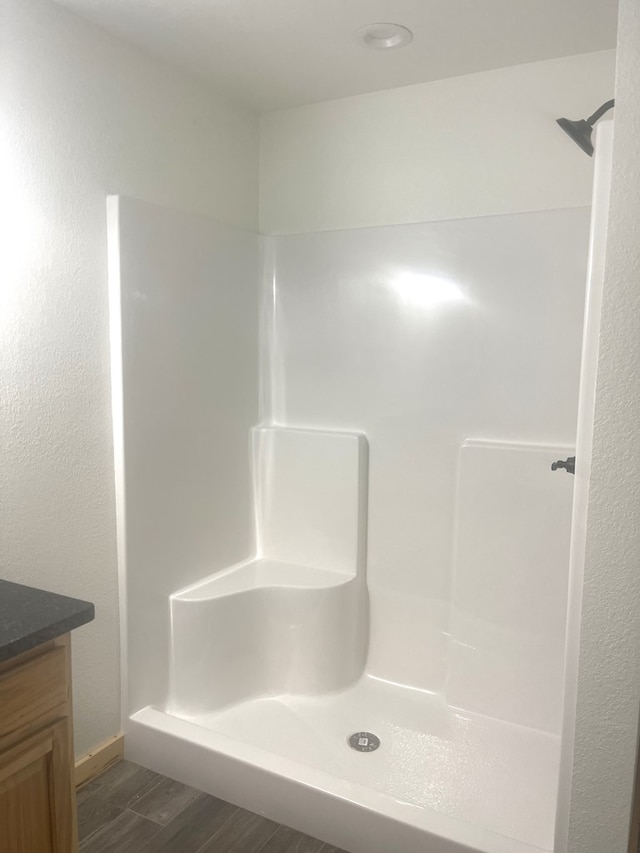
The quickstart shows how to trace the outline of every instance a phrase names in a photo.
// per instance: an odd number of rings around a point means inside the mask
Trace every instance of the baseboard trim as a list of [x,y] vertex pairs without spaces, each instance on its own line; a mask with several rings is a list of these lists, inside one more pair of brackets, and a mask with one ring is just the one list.
[[79,758],[75,763],[75,785],[79,787],[124,758],[124,734],[119,734],[107,740]]

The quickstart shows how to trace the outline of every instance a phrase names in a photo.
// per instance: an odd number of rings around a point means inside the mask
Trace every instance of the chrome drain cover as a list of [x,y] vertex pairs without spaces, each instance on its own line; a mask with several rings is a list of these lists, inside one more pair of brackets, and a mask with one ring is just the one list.
[[373,733],[363,731],[352,734],[348,739],[349,746],[354,749],[361,752],[371,752],[377,750],[380,745],[380,739]]

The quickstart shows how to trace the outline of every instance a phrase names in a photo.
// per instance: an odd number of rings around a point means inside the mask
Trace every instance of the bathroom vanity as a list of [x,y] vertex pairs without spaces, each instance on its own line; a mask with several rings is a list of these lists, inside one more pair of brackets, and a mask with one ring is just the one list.
[[94,607],[91,603],[0,580],[0,851],[8,853],[75,853],[77,846],[71,689],[70,631],[94,619]]

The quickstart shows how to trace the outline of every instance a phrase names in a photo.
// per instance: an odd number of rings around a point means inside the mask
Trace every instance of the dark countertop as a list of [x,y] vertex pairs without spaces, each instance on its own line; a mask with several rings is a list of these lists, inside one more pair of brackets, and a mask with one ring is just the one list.
[[34,647],[64,634],[94,619],[95,611],[92,603],[6,581],[0,579],[0,662],[14,657]]

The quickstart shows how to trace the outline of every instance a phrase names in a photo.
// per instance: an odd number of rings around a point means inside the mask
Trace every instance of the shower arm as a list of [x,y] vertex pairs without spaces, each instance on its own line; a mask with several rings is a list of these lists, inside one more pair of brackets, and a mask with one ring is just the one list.
[[586,119],[586,123],[593,127],[598,120],[607,112],[615,106],[615,99],[611,99],[600,106],[590,117]]

